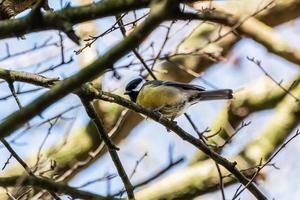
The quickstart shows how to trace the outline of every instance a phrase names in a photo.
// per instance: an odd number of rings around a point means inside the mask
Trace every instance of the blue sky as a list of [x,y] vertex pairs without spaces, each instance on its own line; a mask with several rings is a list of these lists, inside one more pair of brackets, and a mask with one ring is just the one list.
[[[299,67],[267,52],[265,48],[250,39],[242,39],[234,48],[227,61],[216,64],[205,72],[203,77],[219,88],[230,88],[238,90],[265,76],[257,67],[246,59],[247,56],[254,57],[262,61],[263,66],[275,79],[287,81],[299,74]],[[182,141],[172,133],[168,133],[164,127],[150,120],[145,120],[134,129],[127,140],[121,143],[120,156],[128,173],[132,171],[136,162],[146,151],[148,155],[138,167],[139,168],[131,181],[135,182],[149,176],[156,170],[167,164],[169,144],[174,144],[174,157],[184,156],[189,159],[195,153],[196,149]],[[291,152],[299,152],[299,138],[291,143],[276,157],[275,161],[280,170],[266,169],[267,177],[262,184],[271,197],[278,199],[294,199],[295,196],[299,196],[298,179],[300,172],[300,160],[298,155],[291,156]],[[21,56],[0,62],[2,68],[11,69],[33,71],[36,67],[45,68],[52,64],[59,63],[59,48],[51,47],[42,50],[37,54],[32,53],[29,57]],[[231,155],[235,154],[254,137],[265,126],[272,115],[272,109],[249,116],[252,124],[241,132],[230,146],[226,148],[225,155]],[[197,122],[198,129],[204,129],[212,123],[219,111],[224,106],[225,101],[199,103],[187,111]],[[41,43],[52,35],[53,41],[57,41],[57,32],[53,31],[48,32],[34,33],[26,36],[26,40],[8,39],[0,41],[0,58],[5,56],[5,44],[8,43],[12,54],[32,47],[34,43]],[[109,173],[117,173],[109,157],[105,156],[78,174],[69,184],[76,186],[93,179]],[[27,143],[27,145],[12,145],[18,154],[25,158],[36,153],[39,145],[47,132],[48,124],[37,129],[28,131],[19,141],[19,143]],[[73,56],[76,61],[59,69],[45,74],[50,77],[67,77],[79,71],[77,56],[72,51],[78,48],[67,39],[65,43],[69,49],[66,54],[66,58]],[[292,24],[288,24],[277,27],[276,31],[286,38],[288,43],[296,46],[300,43],[299,30],[299,20]],[[81,103],[74,95],[70,95],[52,106],[43,113],[44,118],[49,117],[69,107]],[[100,55],[121,39],[121,34],[117,31],[97,41],[97,49]],[[123,70],[122,75],[124,80],[120,82],[111,79],[111,73],[106,73],[104,80],[106,89],[112,90],[121,86],[136,73]],[[46,143],[45,148],[50,146],[63,138],[63,133],[71,122],[57,124]],[[18,109],[14,99],[0,101],[1,112],[0,120],[2,120],[13,111]],[[68,117],[77,116],[73,129],[84,126],[88,120],[82,108],[69,112]],[[191,30],[198,23],[193,23],[169,41],[164,53],[171,52],[180,38]],[[163,39],[161,35],[166,33],[163,27],[154,33],[141,48],[146,47],[153,41],[156,49],[160,46]],[[86,190],[103,194],[107,193],[106,183],[96,183],[84,188]],[[111,18],[105,18],[97,21],[100,33],[106,29],[115,20]],[[26,105],[45,91],[45,90],[33,94],[20,96],[21,104]],[[115,191],[123,187],[120,181],[117,177],[111,181],[111,192]],[[180,117],[177,122],[190,133],[195,134],[184,118]],[[5,162],[9,155],[6,149],[0,148],[0,164]],[[10,93],[6,84],[0,84],[0,97]],[[221,194],[216,193],[203,196],[201,199],[216,199]],[[235,185],[225,189],[228,196],[234,192],[237,186]],[[186,167],[187,162],[168,172],[173,173]],[[195,79],[192,83],[202,85],[208,88],[200,79]],[[52,58],[38,66],[34,66],[36,62],[44,60],[46,58]],[[249,199],[253,197],[246,192],[242,195],[242,199]],[[30,122],[34,124],[42,119],[37,117]],[[236,59],[240,60],[239,66],[233,65]],[[127,59],[122,59],[118,64],[126,63]],[[59,8],[59,5],[50,3],[52,7]],[[177,25],[175,29],[179,30],[181,26]],[[10,163],[10,167],[16,162],[14,161]],[[31,85],[23,88],[30,89]],[[146,11],[141,11],[140,14]]]

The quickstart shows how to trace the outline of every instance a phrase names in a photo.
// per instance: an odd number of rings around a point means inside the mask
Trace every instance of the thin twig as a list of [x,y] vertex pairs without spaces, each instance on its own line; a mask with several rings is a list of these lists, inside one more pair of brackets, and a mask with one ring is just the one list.
[[187,113],[184,113],[185,118],[186,117],[188,121],[191,125],[194,130],[197,134],[200,140],[201,139],[205,144],[206,142],[203,137],[203,135],[207,130],[207,128],[204,132],[200,132],[198,128],[191,118]]
[[95,179],[89,181],[77,187],[80,188],[85,187],[89,185],[97,182],[106,181],[110,180],[118,176],[116,175],[118,174],[110,174],[106,175],[102,177]]
[[269,165],[270,163],[278,154],[280,152],[286,147],[286,145],[296,138],[296,137],[300,135],[300,130],[298,129],[297,129],[295,134],[285,142],[274,152],[272,156],[269,157],[267,161],[263,164],[260,163],[262,163],[262,159],[257,167],[257,170],[253,176],[245,186],[241,189],[240,190],[238,189],[232,199],[233,200],[235,200],[247,187],[247,186],[253,182],[259,173],[264,167]]
[[[2,138],[1,141],[3,144],[13,156],[22,166],[28,174],[30,176],[35,177],[34,173],[32,171],[28,165],[23,160],[14,150],[6,140]],[[57,200],[61,200],[59,196],[57,196],[55,192],[51,191],[49,191],[49,192],[53,198]]]
[[[148,178],[139,182],[132,187],[135,189],[139,188],[155,180],[163,175],[171,169],[176,166],[182,163],[185,159],[182,157],[168,163],[168,165],[159,170],[152,175]],[[118,196],[124,192],[124,190],[121,190],[121,191],[111,196]]]
[[233,134],[229,136],[229,138],[221,145],[217,147],[220,149],[221,149],[226,145],[232,141],[233,137],[235,137],[241,130],[247,126],[249,126],[251,123],[251,121],[247,122],[242,121],[241,125],[239,125],[241,126],[237,128]]
[[11,92],[11,93],[15,100],[20,110],[21,108],[22,110],[22,106],[20,101],[18,97],[15,89],[13,83],[13,81],[8,81],[9,88]]
[[255,64],[256,64],[257,67],[269,78],[285,92],[293,98],[294,98],[297,103],[300,103],[300,99],[294,95],[294,94],[290,92],[290,90],[285,88],[285,87],[282,86],[282,81],[279,82],[274,79],[263,67],[261,64],[261,61],[256,59],[253,57],[251,58],[247,56],[247,59]]
[[10,155],[4,164],[2,168],[3,171],[9,163],[10,161],[10,160],[13,156],[11,153]]
[[149,154],[147,152],[143,154],[140,159],[137,160],[133,169],[129,177],[131,179],[136,172],[139,165],[147,156]]
[[[135,55],[142,64],[143,66],[154,80],[157,80],[156,76],[154,74],[150,68],[148,66],[143,58],[139,53],[137,50],[138,49],[134,49],[132,50]],[[124,37],[126,37],[126,30],[124,26],[123,19],[122,21],[122,16],[118,15],[116,16],[117,24],[118,24],[120,29],[123,36]]]
[[159,51],[158,53],[154,59],[152,64],[151,69],[154,69],[154,67],[158,59],[162,53],[162,52],[166,45],[168,40],[169,40],[170,34],[171,29],[175,22],[176,21],[171,21],[170,27],[169,25],[167,28],[166,37],[165,35],[164,40],[160,48],[159,47]]
[[219,183],[222,196],[222,199],[225,200],[227,199],[225,197],[224,186],[222,173],[218,164],[216,163],[215,162],[216,166],[219,176]]

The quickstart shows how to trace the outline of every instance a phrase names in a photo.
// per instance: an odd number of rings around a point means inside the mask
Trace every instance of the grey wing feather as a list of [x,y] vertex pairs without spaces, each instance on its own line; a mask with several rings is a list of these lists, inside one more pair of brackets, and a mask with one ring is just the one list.
[[181,88],[187,90],[192,90],[205,91],[205,88],[201,86],[197,85],[194,85],[181,83],[169,81],[166,81],[162,82],[163,85],[175,87]]

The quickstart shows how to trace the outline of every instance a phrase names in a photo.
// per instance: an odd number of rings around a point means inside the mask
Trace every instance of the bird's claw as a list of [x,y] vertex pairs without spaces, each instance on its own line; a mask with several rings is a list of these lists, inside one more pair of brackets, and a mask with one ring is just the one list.
[[162,107],[160,107],[153,110],[153,112],[157,114],[158,116],[159,114],[159,118],[158,121],[161,121],[163,117],[163,115],[160,111]]
[[156,110],[154,112],[158,115],[159,115],[158,121],[161,121],[163,117],[163,115],[160,111]]
[[[175,119],[175,116],[173,116],[170,118],[170,122],[175,126],[177,126],[178,122],[177,124],[177,121],[173,120]],[[167,128],[167,132],[171,132],[171,130]]]

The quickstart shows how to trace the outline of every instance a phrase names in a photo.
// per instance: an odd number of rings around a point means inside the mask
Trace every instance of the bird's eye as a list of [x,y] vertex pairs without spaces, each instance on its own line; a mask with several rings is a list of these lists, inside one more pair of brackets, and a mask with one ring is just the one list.
[[142,78],[138,78],[136,79],[135,79],[129,82],[126,87],[125,90],[128,91],[134,90],[143,80]]

